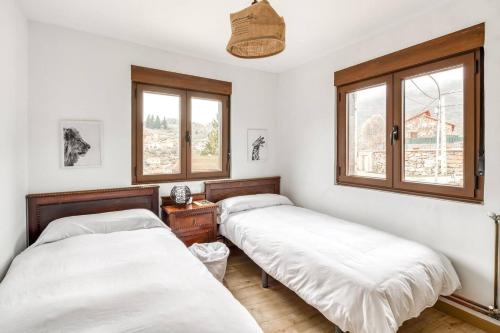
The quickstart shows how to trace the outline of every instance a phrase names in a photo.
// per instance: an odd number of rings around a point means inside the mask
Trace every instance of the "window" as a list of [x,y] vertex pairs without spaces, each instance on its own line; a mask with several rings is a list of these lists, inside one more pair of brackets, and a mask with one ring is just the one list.
[[[229,177],[229,100],[228,89],[224,84],[222,89],[215,85],[222,85],[221,81],[218,81],[132,66],[133,92],[133,139],[132,143],[133,157],[133,183],[166,182],[171,181]],[[179,77],[184,80],[179,83]],[[190,90],[193,86],[197,90]]]
[[392,103],[391,99],[392,93],[392,79],[389,75],[378,78],[368,80],[364,82],[343,86],[339,91],[345,96],[341,101],[344,112],[339,113],[339,121],[346,125],[339,129],[344,133],[339,136],[339,144],[342,148],[340,152],[345,165],[345,178],[356,184],[362,184],[386,187],[391,187],[392,153],[392,147],[387,141],[387,128],[392,127]]
[[[390,55],[374,60],[378,64],[392,64],[393,70],[373,78],[365,78],[350,84],[348,78],[360,74],[369,75],[370,62],[341,71],[339,79],[345,81],[338,85],[337,122],[337,184],[359,186],[476,202],[483,201],[484,155],[481,129],[482,45],[475,49],[441,57],[434,61],[423,61],[412,66],[398,63],[400,58]],[[425,58],[426,45],[421,45],[401,51],[418,59],[418,54]],[[454,34],[439,38],[446,38]]]

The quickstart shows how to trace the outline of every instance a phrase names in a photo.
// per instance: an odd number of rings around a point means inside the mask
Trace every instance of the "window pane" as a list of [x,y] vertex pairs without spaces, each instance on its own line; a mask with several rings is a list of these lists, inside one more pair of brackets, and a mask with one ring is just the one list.
[[222,118],[222,103],[218,100],[212,100],[193,97],[191,101],[191,169],[193,173],[200,172],[205,172],[222,171],[222,161],[221,154],[222,134],[221,130]]
[[463,74],[463,66],[459,67],[408,78],[403,81],[404,97],[403,101],[404,123],[404,181],[411,182],[463,187],[464,157],[464,126],[463,89],[464,85]]
[[180,120],[181,100],[180,96],[153,92],[143,92],[143,175],[173,174],[178,174],[181,172],[180,161]]
[[348,128],[348,136],[347,140],[348,144],[348,175],[353,176],[386,179],[386,84],[352,92],[347,94]]

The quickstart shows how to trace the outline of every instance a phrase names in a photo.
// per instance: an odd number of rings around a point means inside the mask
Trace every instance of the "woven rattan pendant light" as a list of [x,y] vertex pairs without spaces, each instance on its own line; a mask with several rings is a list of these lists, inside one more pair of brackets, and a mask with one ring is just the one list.
[[271,56],[279,53],[283,51],[285,47],[285,23],[283,17],[280,17],[267,0],[254,1],[251,6],[230,15],[232,34],[231,38],[227,46],[227,51],[236,57],[245,58],[261,58]]

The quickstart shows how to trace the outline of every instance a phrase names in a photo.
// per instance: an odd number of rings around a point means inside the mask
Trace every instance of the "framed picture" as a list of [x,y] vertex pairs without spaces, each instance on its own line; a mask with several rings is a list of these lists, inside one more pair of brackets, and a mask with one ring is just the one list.
[[248,159],[251,161],[262,161],[267,159],[268,147],[268,135],[266,129],[248,129],[247,135],[248,145]]
[[100,167],[102,164],[101,150],[102,146],[102,122],[98,121],[74,120],[62,120],[60,124],[61,152],[61,166],[64,168],[85,168]]

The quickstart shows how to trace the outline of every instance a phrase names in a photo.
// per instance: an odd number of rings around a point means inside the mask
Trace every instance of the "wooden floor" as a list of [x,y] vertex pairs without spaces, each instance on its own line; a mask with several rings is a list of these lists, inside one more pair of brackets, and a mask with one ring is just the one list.
[[[294,293],[274,280],[270,279],[270,289],[263,289],[260,285],[260,269],[246,256],[239,251],[232,249],[232,253],[229,259],[225,280],[225,284],[233,294],[251,313],[266,333],[277,332],[309,332],[334,332],[333,325],[315,309],[304,302]],[[433,333],[484,333],[484,331],[474,327],[455,318],[447,315],[430,307],[418,318],[410,320],[404,324],[398,333],[414,333],[418,332]]]

